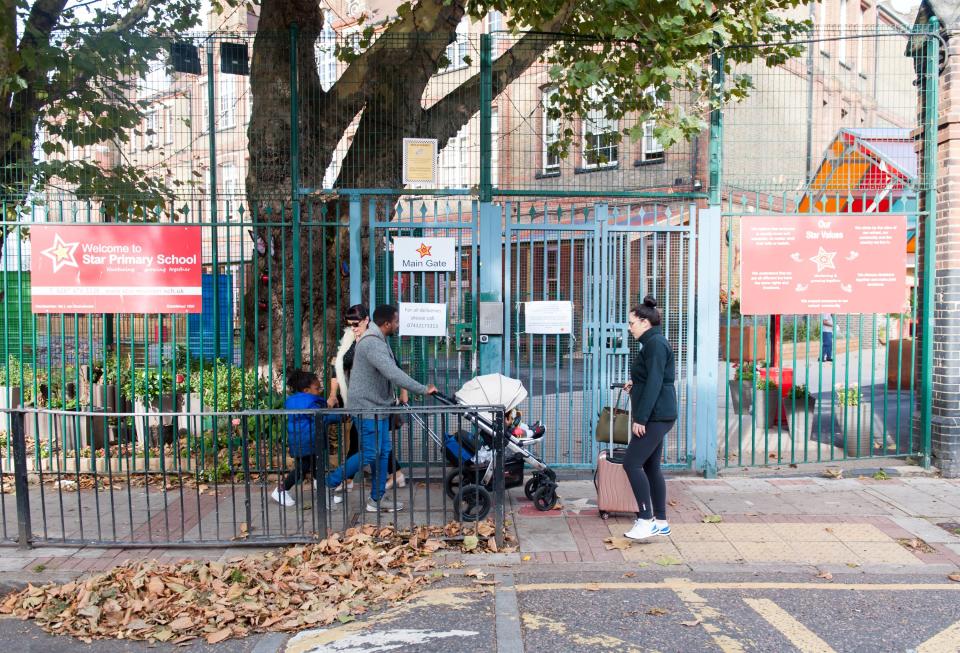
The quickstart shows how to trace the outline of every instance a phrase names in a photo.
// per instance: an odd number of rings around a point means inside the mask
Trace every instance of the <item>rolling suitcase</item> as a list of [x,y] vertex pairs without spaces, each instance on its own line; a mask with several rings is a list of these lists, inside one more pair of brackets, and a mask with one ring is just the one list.
[[[600,451],[594,477],[594,481],[597,493],[597,504],[600,517],[605,520],[609,518],[610,513],[630,513],[639,517],[639,511],[633,491],[628,478],[623,468],[623,460],[626,453],[626,447],[614,447],[613,432],[614,419],[609,419],[609,441],[605,450]],[[623,384],[616,384],[611,386],[611,390],[620,389],[614,409],[618,408],[623,392]]]

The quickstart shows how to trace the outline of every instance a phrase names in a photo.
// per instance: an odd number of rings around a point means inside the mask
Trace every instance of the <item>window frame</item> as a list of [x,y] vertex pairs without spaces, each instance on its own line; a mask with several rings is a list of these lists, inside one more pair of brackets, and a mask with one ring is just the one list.
[[[551,154],[549,149],[552,144],[560,141],[561,136],[562,122],[560,118],[553,119],[548,116],[548,111],[552,103],[551,98],[558,94],[558,90],[555,86],[543,89],[541,100],[542,128],[542,151],[541,170],[544,175],[560,173],[561,161],[559,155]],[[554,122],[556,126],[555,136],[551,137],[549,127]],[[556,158],[555,163],[551,163],[551,156]]]
[[[586,170],[595,170],[615,167],[619,165],[620,157],[620,143],[614,139],[613,143],[603,144],[602,139],[606,136],[619,134],[620,119],[611,119],[602,114],[597,121],[590,114],[602,113],[602,109],[589,109],[586,116],[581,117],[581,169]],[[592,133],[588,136],[588,128],[591,123],[598,124],[604,124],[609,127],[607,131]],[[613,156],[602,162],[598,159],[603,150],[608,150],[612,152]],[[591,163],[588,156],[591,151],[597,152],[598,156],[596,162]],[[588,147],[589,139],[596,139],[596,147]],[[593,95],[600,92],[594,87],[588,90],[588,94]]]

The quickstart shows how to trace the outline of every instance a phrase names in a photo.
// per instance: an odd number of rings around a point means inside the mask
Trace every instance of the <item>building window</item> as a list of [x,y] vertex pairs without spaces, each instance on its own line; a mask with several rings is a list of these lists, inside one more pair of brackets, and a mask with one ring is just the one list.
[[201,115],[202,121],[198,128],[199,133],[204,134],[208,132],[210,112],[209,114],[210,107],[208,99],[207,86],[207,82],[205,81],[199,84],[198,100],[200,104],[201,110],[195,115]]
[[501,31],[504,29],[503,24],[503,14],[496,10],[491,10],[487,15],[487,33],[491,33]]
[[491,149],[490,164],[491,170],[490,174],[491,184],[495,187],[499,185],[499,165],[500,151],[499,134],[500,130],[499,123],[499,113],[497,108],[493,108],[491,112]]
[[[641,144],[641,162],[664,161],[664,149],[662,144],[655,136],[655,128],[656,124],[654,120],[648,120],[643,123],[643,136]],[[645,93],[649,96],[654,96],[654,89],[648,89]],[[657,107],[662,106],[662,101],[655,99],[655,103]]]
[[175,122],[174,113],[174,106],[166,106],[164,113],[165,122],[163,132],[164,136],[163,140],[164,144],[169,144],[174,142],[174,126]]
[[146,127],[144,133],[144,149],[154,149],[158,146],[159,138],[159,118],[157,110],[153,110],[146,114]]
[[231,128],[236,125],[236,109],[237,101],[235,81],[233,77],[226,75],[222,75],[220,79],[218,104],[219,108],[218,117],[218,129],[224,129]]
[[445,56],[448,63],[440,72],[448,72],[466,67],[468,65],[465,60],[468,55],[468,31],[469,23],[467,18],[461,20],[456,29],[456,37],[454,41],[448,45],[445,51]]
[[316,54],[320,84],[324,91],[328,91],[337,80],[337,60],[335,51],[336,45],[336,33],[332,26],[333,14],[330,10],[324,10],[324,26],[316,46]]
[[466,125],[455,136],[450,138],[445,146],[439,154],[439,182],[441,187],[454,188],[461,188],[465,186],[467,159],[468,136]]
[[595,87],[588,92],[589,102],[594,108],[590,109],[582,121],[582,167],[589,169],[612,166],[618,163],[618,135],[619,127],[618,120],[608,118],[606,108],[601,102],[602,98],[600,93]]
[[554,150],[554,144],[559,143],[561,124],[556,101],[557,89],[548,89],[544,91],[542,103],[543,125],[543,173],[559,172],[560,166],[560,154]]
[[[821,39],[826,37],[827,13],[828,0],[822,0],[819,4],[817,18],[817,31],[818,35]],[[827,54],[827,42],[821,42],[819,46],[822,53]]]
[[846,38],[847,36],[848,4],[847,0],[840,0],[839,7],[839,23],[838,58],[839,62],[845,64],[847,61],[847,45]]

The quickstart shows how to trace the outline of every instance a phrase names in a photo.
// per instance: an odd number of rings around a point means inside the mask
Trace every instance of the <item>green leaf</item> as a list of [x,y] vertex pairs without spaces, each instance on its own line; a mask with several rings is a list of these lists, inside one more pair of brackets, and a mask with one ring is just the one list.
[[719,515],[713,514],[711,515],[707,515],[702,518],[702,523],[706,523],[713,524],[722,522],[722,517]]
[[662,566],[672,566],[679,565],[683,564],[683,561],[673,556],[665,555],[656,559],[655,563]]
[[475,535],[466,535],[463,539],[463,548],[468,551],[476,549],[479,543],[478,537]]

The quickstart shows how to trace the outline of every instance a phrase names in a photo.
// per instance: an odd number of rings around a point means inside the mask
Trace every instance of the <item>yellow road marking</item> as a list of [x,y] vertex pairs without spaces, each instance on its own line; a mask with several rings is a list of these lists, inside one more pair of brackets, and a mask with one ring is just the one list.
[[960,592],[960,584],[874,584],[828,583],[774,582],[698,582],[686,581],[682,584],[675,581],[666,580],[661,582],[635,582],[543,583],[518,584],[515,590],[519,592],[575,590],[628,590],[661,589],[671,590],[678,586],[700,591],[709,590],[798,590],[882,592],[891,591],[929,591]]
[[684,603],[704,629],[712,638],[723,653],[743,653],[744,649],[739,642],[722,633],[721,629],[716,625],[715,621],[722,619],[720,612],[708,605],[705,599],[697,594],[693,589],[675,586],[674,591],[680,600]]
[[814,633],[771,600],[767,599],[743,598],[745,602],[796,647],[802,653],[834,653],[836,651]]
[[566,637],[576,644],[586,649],[595,650],[600,649],[614,651],[625,651],[629,653],[640,653],[640,649],[621,639],[608,635],[592,635],[586,636],[574,632],[570,632],[565,624],[540,615],[526,613],[522,615],[523,626],[529,630],[538,630],[543,629],[555,635]]
[[960,649],[960,620],[926,641],[916,648],[916,653],[957,653]]

